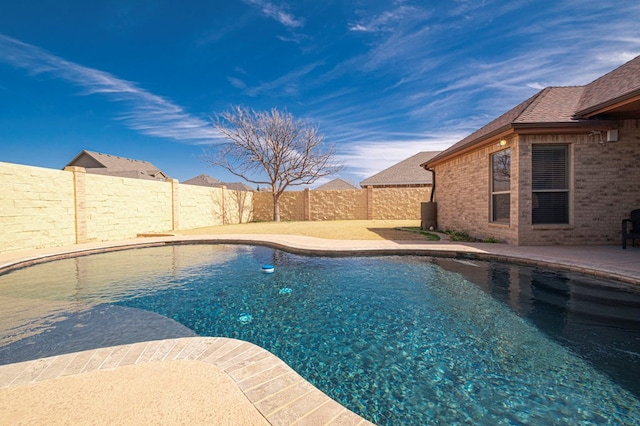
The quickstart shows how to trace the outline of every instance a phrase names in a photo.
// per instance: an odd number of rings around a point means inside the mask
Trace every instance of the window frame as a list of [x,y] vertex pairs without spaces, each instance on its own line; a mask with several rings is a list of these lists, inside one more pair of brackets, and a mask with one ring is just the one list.
[[[511,205],[511,157],[512,153],[510,147],[490,153],[490,203],[489,220],[491,224],[506,225],[510,225]],[[496,182],[495,173],[496,169],[495,164],[495,159],[504,154],[508,152],[509,169],[508,190],[496,190],[495,186]],[[506,217],[500,218],[496,217],[496,207],[495,196],[508,195],[508,213]]]
[[[572,167],[572,143],[535,143],[531,147],[531,223],[534,227],[557,226],[562,227],[572,225],[572,196],[573,192]],[[565,188],[554,188],[536,189],[534,177],[535,167],[534,160],[535,154],[534,152],[537,147],[552,147],[558,149],[563,148],[565,153],[564,176],[565,184]],[[534,213],[536,194],[566,194],[566,204],[565,208],[566,214],[566,221],[559,222],[555,221],[544,221],[536,222],[534,218]]]

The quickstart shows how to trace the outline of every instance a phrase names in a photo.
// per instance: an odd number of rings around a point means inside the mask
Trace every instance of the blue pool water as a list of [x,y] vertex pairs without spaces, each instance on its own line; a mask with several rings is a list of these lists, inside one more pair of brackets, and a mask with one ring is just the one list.
[[[68,259],[30,267],[0,276],[0,317],[9,321],[0,327],[0,363],[132,341],[192,335],[233,337],[253,342],[273,352],[320,389],[355,412],[378,424],[640,424],[640,294],[632,286],[581,276],[501,263],[408,256],[328,258],[300,256],[264,247],[220,245],[194,245],[140,249]],[[275,273],[263,274],[261,264],[274,264]]]

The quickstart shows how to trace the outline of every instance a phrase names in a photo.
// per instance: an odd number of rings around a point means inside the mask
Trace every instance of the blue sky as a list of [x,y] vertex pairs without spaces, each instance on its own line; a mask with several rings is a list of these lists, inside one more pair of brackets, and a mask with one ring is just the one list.
[[583,85],[640,54],[640,3],[636,0],[601,1],[581,0],[491,0],[403,1],[231,0],[189,1],[137,0],[87,1],[55,0],[3,1],[0,11],[0,161],[60,169],[83,149],[149,161],[181,182],[202,173],[227,181],[239,180],[219,169],[212,168],[200,159],[204,147],[219,142],[210,118],[236,104],[262,111],[277,107],[317,124],[327,143],[333,144],[346,167],[338,176],[355,183],[420,151],[442,150],[547,86]]

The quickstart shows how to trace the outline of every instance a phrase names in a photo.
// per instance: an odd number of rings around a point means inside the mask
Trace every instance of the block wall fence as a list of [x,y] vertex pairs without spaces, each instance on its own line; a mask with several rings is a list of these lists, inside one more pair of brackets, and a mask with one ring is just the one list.
[[[364,189],[342,190],[322,190],[318,191],[306,189],[301,191],[287,191],[280,197],[280,213],[282,221],[360,220],[420,220],[422,202],[430,201],[431,187],[387,188],[378,188],[368,187]],[[253,215],[253,221],[270,221],[273,217],[273,198],[271,192],[254,192]]]
[[165,182],[90,174],[80,167],[69,167],[62,171],[0,162],[0,252],[5,252],[66,245],[95,241],[107,241],[134,238],[140,234],[159,233],[232,223],[249,222],[252,215],[253,192],[233,191],[226,188],[214,188],[180,184],[176,179]]
[[[142,234],[164,233],[195,228],[253,221],[272,221],[273,202],[271,193],[233,190],[181,184],[175,179],[166,182],[91,174],[80,167],[68,167],[64,170],[58,170],[0,162],[0,253],[97,241],[110,241],[134,238]],[[429,200],[431,189],[427,187],[405,188],[370,188],[364,189],[315,191],[307,189],[302,191],[287,191],[281,198],[281,220],[286,221],[357,220],[420,220],[420,203]]]

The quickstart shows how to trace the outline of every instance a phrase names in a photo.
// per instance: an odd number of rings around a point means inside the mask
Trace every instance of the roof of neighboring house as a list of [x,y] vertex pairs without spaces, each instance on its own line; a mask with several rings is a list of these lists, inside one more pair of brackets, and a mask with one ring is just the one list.
[[226,185],[227,189],[235,191],[253,191],[254,189],[246,184],[241,182],[228,182],[224,184]]
[[420,152],[370,177],[360,182],[360,187],[375,186],[393,186],[416,185],[425,185],[432,184],[432,173],[428,172],[419,166],[438,154],[440,151],[426,151]]
[[318,186],[315,190],[347,190],[358,189],[354,185],[340,178],[336,178],[322,185]]
[[620,117],[630,115],[640,118],[640,56],[585,86],[561,87],[547,87],[515,107],[450,147],[421,165],[427,167],[432,163],[474,146],[489,139],[519,128],[544,128],[578,126],[594,123],[593,117],[600,112],[599,119],[609,119],[616,113]]
[[247,191],[253,191],[253,189],[247,185],[241,182],[230,182],[232,183],[223,182],[205,174],[202,174],[195,177],[182,182],[184,184],[213,187],[220,187],[225,186],[228,190]]
[[209,186],[216,187],[224,185],[223,182],[205,174],[202,174],[182,182],[184,184],[203,186]]
[[91,151],[83,150],[65,166],[75,166],[85,168],[87,172],[91,173],[123,177],[148,179],[159,180],[167,180],[169,176],[149,162],[110,155]]

